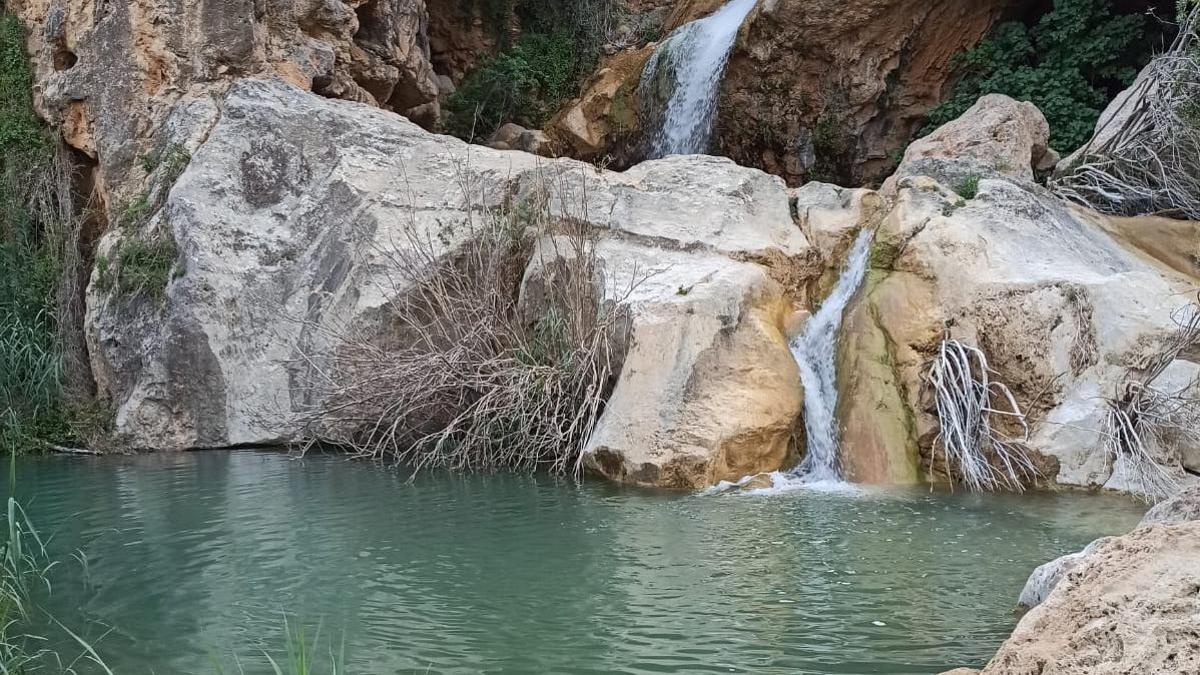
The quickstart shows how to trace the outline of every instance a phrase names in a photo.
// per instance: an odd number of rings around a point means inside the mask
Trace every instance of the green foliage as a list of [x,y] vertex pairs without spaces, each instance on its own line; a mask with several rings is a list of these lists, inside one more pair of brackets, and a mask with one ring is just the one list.
[[826,91],[823,107],[812,128],[812,144],[815,162],[811,172],[811,180],[843,184],[854,183],[855,138],[848,117],[848,96],[843,88],[839,86]]
[[52,146],[31,106],[32,74],[24,50],[24,34],[15,16],[0,14],[0,147],[3,151],[4,163],[8,165],[20,159],[37,161],[50,151]]
[[161,301],[165,296],[166,289],[171,280],[184,274],[183,266],[177,264],[178,252],[173,240],[169,235],[161,234],[146,236],[130,232],[108,256],[98,256],[96,261],[97,277],[97,288],[106,293],[114,292],[123,297],[130,297],[143,293],[157,301]]
[[[275,675],[311,675],[319,671],[317,667],[318,658],[316,653],[320,640],[320,626],[317,630],[311,643],[307,640],[303,626],[293,627],[285,615],[284,619],[285,643],[286,657],[281,664],[268,654],[266,657]],[[343,640],[339,651],[335,652],[331,643],[328,654],[330,675],[341,675],[345,673],[345,644]]]
[[0,14],[0,449],[26,451],[40,449],[42,441],[64,439],[66,427],[61,395],[64,363],[57,337],[56,291],[62,268],[61,224],[43,222],[28,205],[39,197],[54,165],[54,147],[34,112],[31,99],[32,75],[24,51],[24,33],[15,17]]
[[[497,38],[498,53],[469,76],[447,102],[447,132],[468,140],[486,138],[507,121],[533,128],[541,127],[564,102],[576,94],[581,79],[590,72],[599,56],[606,29],[619,3],[609,0],[464,0],[464,10],[476,12]],[[513,26],[521,28],[514,39]]]
[[574,95],[582,65],[569,34],[560,32],[551,34],[532,33],[524,35],[509,49],[489,61],[464,81],[446,104],[449,115],[447,130],[454,135],[470,140],[488,137],[505,122],[515,122],[523,126],[535,128],[542,126],[564,101]]
[[955,192],[965,200],[972,200],[977,196],[980,182],[980,177],[977,175],[968,175],[960,180],[955,187]]
[[1072,151],[1090,139],[1101,110],[1115,93],[1132,82],[1146,56],[1146,22],[1142,15],[1114,15],[1110,0],[1055,0],[1053,9],[1031,27],[1015,22],[1003,23],[988,39],[958,57],[961,79],[949,99],[931,111],[926,132],[959,116],[985,94],[998,93],[1033,102],[1045,115],[1050,124],[1052,148],[1064,153]]

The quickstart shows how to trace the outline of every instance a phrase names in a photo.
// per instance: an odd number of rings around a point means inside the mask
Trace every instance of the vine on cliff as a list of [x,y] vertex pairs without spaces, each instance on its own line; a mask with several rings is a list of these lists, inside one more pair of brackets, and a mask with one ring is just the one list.
[[1110,0],[1055,0],[1053,9],[1031,26],[1016,22],[1003,23],[987,40],[958,56],[960,79],[950,98],[930,111],[927,132],[958,117],[985,94],[998,93],[1033,102],[1045,115],[1051,127],[1051,147],[1063,153],[1073,151],[1087,141],[1105,104],[1118,92],[1131,83],[1146,60],[1146,18],[1140,14],[1115,15]]

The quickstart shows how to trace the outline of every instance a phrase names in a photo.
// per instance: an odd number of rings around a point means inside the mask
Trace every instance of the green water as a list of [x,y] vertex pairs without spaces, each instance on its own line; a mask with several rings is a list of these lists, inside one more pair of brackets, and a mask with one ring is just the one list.
[[[800,492],[769,496],[669,494],[626,489],[602,483],[508,476],[427,476],[407,485],[404,474],[326,456],[296,462],[272,453],[238,452],[100,459],[50,458],[22,463],[18,485],[40,530],[55,533],[51,547],[67,560],[54,571],[49,609],[68,626],[90,639],[115,673],[208,673],[236,671],[235,655],[247,673],[270,673],[262,652],[281,649],[284,611],[312,637],[319,623],[322,654],[343,640],[350,673],[934,673],[954,666],[983,664],[1015,624],[1012,606],[1029,571],[1043,561],[1134,525],[1142,509],[1123,499],[1083,495],[993,496],[930,494],[926,491]],[[67,554],[81,548],[83,563]]]

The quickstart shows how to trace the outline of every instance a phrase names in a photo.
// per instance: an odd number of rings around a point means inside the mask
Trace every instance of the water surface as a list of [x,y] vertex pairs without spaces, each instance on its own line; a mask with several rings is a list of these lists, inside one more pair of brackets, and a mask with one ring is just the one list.
[[425,476],[408,485],[405,474],[329,456],[293,461],[281,455],[246,451],[95,459],[49,458],[22,463],[18,485],[40,530],[55,533],[51,548],[64,555],[81,548],[86,564],[70,558],[55,571],[50,608],[64,623],[93,640],[115,673],[215,673],[214,660],[236,673],[235,655],[247,673],[270,673],[262,652],[280,649],[284,611],[312,637],[319,623],[323,653],[343,639],[350,673],[928,673],[985,662],[1016,623],[1011,609],[1029,571],[1042,562],[1133,526],[1143,509],[1124,499],[1074,494],[981,497],[912,491],[796,491],[771,496],[673,494],[621,488],[610,484],[512,476]]

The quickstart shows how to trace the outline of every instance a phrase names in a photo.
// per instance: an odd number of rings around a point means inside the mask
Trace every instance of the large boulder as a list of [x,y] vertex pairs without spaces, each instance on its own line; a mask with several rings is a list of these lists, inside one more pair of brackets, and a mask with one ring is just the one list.
[[[839,365],[842,382],[841,422],[849,472],[887,482],[897,475],[911,478],[904,460],[922,454],[922,469],[934,467],[933,448],[938,426],[923,376],[942,339],[950,337],[982,349],[997,379],[1011,388],[1034,424],[1029,446],[1043,457],[1038,462],[1047,479],[1062,484],[1139,491],[1144,487],[1113,462],[1104,448],[1103,428],[1109,399],[1118,397],[1122,379],[1147,367],[1164,339],[1178,331],[1173,317],[1200,278],[1196,265],[1155,258],[1151,248],[1131,245],[1129,238],[1113,235],[1122,225],[1093,213],[1069,207],[1029,180],[1045,146],[1046,122],[1034,107],[999,96],[991,96],[911,150],[893,180],[892,208],[879,227],[863,295],[848,311]],[[1180,481],[1189,480],[1182,470],[1182,448],[1172,448],[1157,460]],[[1171,368],[1188,373],[1195,364],[1184,354]],[[1197,238],[1200,224],[1181,225]]]
[[[792,221],[782,180],[738,167],[728,160],[694,155],[647,162],[620,174],[610,174],[592,189],[588,212],[601,214],[593,223],[605,234],[596,251],[605,268],[604,300],[625,304],[631,315],[630,343],[616,387],[586,451],[587,464],[601,474],[621,482],[691,488],[786,467],[794,456],[792,438],[802,407],[797,365],[790,351],[785,330],[796,270],[814,270],[811,248],[801,230]],[[549,264],[570,247],[555,246],[555,255],[536,254],[534,259]],[[536,266],[528,272],[532,279],[540,274]]]
[[[243,79],[217,106],[205,96],[179,104],[170,119],[168,142],[191,149],[190,161],[169,189],[150,193],[149,201],[162,207],[143,224],[109,232],[100,245],[100,257],[117,257],[129,240],[166,235],[178,250],[177,271],[158,302],[150,294],[122,295],[104,284],[98,271],[89,289],[87,327],[99,387],[117,404],[116,426],[132,446],[168,450],[279,442],[301,433],[288,420],[320,395],[310,386],[337,330],[366,330],[368,340],[389,329],[379,311],[407,289],[396,282],[394,252],[416,237],[452,253],[468,235],[463,223],[518,196],[544,177],[557,184],[586,187],[585,205],[559,198],[551,207],[557,217],[596,232],[610,301],[628,303],[632,340],[607,410],[592,440],[593,467],[617,479],[656,485],[691,486],[783,466],[799,408],[799,378],[782,334],[794,270],[811,265],[812,248],[790,217],[786,190],[780,179],[712,157],[682,157],[647,163],[625,173],[602,172],[583,163],[478,147],[428,133],[397,115],[363,105],[324,99],[277,80]],[[619,279],[637,277],[632,292],[618,295]],[[526,276],[533,279],[548,256],[539,253]]]
[[[1046,599],[1063,578],[1088,560],[1090,556],[1107,543],[1112,538],[1103,538],[1093,542],[1081,552],[1065,555],[1036,569],[1027,582],[1020,596],[1018,604],[1022,607],[1029,608],[1039,605]],[[1200,486],[1192,486],[1161,502],[1150,509],[1139,523],[1138,527],[1146,527],[1154,525],[1171,525],[1200,520]]]
[[1031,675],[1039,672],[1066,675],[1098,675],[1122,673],[1170,674],[1200,672],[1200,601],[1197,597],[1200,580],[1200,522],[1194,521],[1181,524],[1143,527],[1126,536],[1102,540],[1057,586],[1042,603],[1027,614],[982,673],[986,675]]

